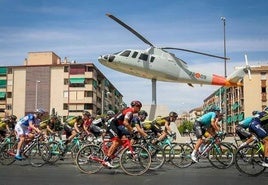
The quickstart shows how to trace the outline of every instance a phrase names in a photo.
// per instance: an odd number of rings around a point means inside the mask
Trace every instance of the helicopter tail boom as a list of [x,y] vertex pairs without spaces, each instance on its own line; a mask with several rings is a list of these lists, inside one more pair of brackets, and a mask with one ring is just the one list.
[[244,67],[236,70],[226,78],[214,74],[212,78],[212,85],[216,85],[229,86],[241,86],[243,85],[242,82],[244,76],[250,71],[248,67]]

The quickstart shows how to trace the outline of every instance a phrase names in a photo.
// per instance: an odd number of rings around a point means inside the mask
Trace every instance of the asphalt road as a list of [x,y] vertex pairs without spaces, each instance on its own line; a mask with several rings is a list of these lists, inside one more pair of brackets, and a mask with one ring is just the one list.
[[131,176],[127,175],[119,169],[105,169],[96,174],[92,174],[90,175],[81,173],[72,162],[71,160],[58,161],[55,165],[45,165],[41,167],[33,167],[25,161],[17,161],[13,164],[9,166],[0,165],[0,185],[181,185],[233,185],[237,184],[248,185],[268,185],[268,169],[261,175],[257,177],[248,177],[239,173],[234,166],[228,169],[222,170],[213,168],[209,163],[203,163],[196,164],[184,169],[180,169],[166,163],[162,168],[155,171],[150,171],[141,176]]

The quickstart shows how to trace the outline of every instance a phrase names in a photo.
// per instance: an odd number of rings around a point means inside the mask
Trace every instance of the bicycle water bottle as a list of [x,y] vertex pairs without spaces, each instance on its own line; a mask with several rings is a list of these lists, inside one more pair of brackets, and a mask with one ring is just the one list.
[[199,152],[202,153],[205,149],[205,145],[206,144],[202,143],[199,148]]

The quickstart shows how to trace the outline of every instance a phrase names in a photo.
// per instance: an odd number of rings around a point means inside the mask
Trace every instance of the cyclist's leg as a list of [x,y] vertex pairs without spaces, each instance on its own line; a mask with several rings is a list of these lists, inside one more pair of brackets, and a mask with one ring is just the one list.
[[20,160],[22,159],[21,154],[20,152],[23,144],[25,140],[25,128],[21,128],[23,127],[17,124],[15,127],[15,128],[17,139],[19,139],[18,146],[17,144],[17,149],[15,157],[16,159]]

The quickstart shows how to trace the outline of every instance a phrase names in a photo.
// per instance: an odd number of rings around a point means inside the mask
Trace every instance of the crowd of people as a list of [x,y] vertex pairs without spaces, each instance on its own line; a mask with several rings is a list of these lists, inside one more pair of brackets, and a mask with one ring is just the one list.
[[[144,138],[148,137],[146,130],[151,130],[157,137],[152,142],[156,143],[164,139],[168,135],[173,135],[176,133],[170,129],[170,124],[176,120],[179,115],[175,112],[170,112],[166,117],[158,117],[145,126],[143,124],[149,114],[146,111],[141,109],[143,104],[139,101],[135,100],[130,103],[130,106],[116,113],[111,110],[107,112],[106,117],[93,118],[90,112],[84,111],[81,116],[70,117],[61,125],[66,135],[65,145],[69,144],[75,136],[80,133],[88,135],[92,133],[95,135],[108,135],[112,139],[112,143],[104,159],[103,165],[112,168],[111,157],[121,143],[120,140],[136,132],[137,132]],[[4,138],[6,134],[11,133],[13,129],[18,140],[17,151],[15,159],[20,160],[22,159],[21,152],[20,154],[24,141],[33,139],[35,133],[43,133],[47,135],[55,133],[60,128],[56,129],[56,124],[58,121],[58,115],[51,115],[48,119],[41,121],[46,112],[42,109],[38,109],[33,113],[25,116],[17,121],[17,117],[14,115],[9,116],[1,120],[0,125],[0,137]],[[253,111],[251,117],[247,117],[236,126],[236,134],[244,141],[241,146],[247,145],[254,141],[256,137],[262,140],[264,144],[264,160],[261,166],[268,167],[268,134],[266,126],[268,122],[268,108],[262,111]],[[216,135],[222,133],[222,129],[219,124],[223,118],[223,114],[218,107],[213,107],[215,108],[198,118],[197,118],[193,125],[193,129],[197,138],[197,141],[194,149],[191,155],[191,159],[195,162],[197,162],[196,153],[203,142],[205,137],[211,137]]]

